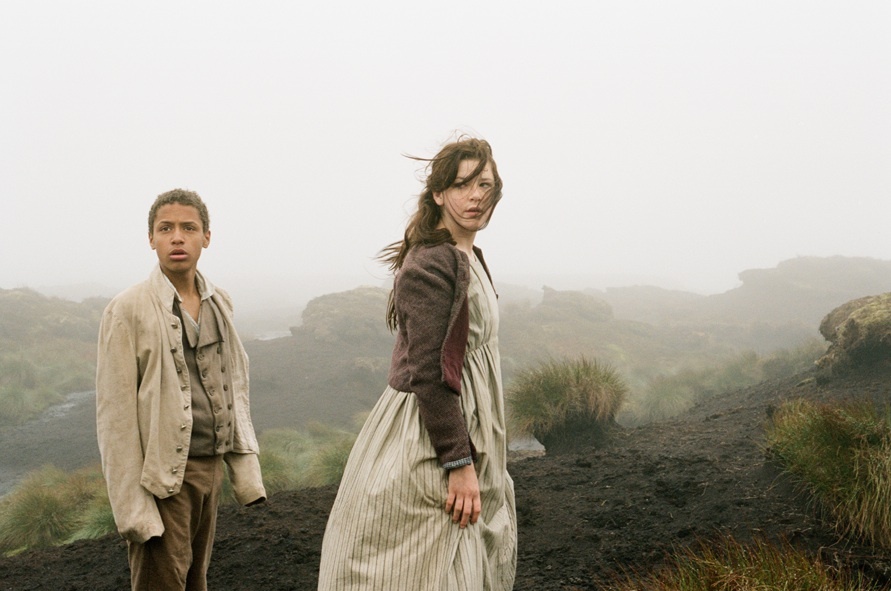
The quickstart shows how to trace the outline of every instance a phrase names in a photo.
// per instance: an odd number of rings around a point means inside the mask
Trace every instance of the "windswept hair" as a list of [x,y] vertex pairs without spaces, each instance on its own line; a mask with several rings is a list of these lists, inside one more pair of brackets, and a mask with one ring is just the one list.
[[201,198],[196,192],[182,189],[175,189],[159,195],[151,207],[148,218],[148,227],[150,236],[153,234],[155,221],[159,210],[162,206],[175,203],[186,206],[192,206],[198,211],[202,226],[202,232],[205,233],[210,230],[210,223],[208,210],[205,204]]
[[[493,210],[502,197],[503,184],[494,160],[490,144],[486,140],[463,136],[456,141],[445,145],[433,158],[409,157],[414,160],[427,162],[427,173],[424,190],[419,194],[417,210],[409,220],[402,240],[389,244],[380,251],[378,259],[386,264],[393,273],[398,273],[409,251],[420,246],[434,246],[445,242],[456,243],[448,229],[439,227],[442,217],[441,207],[434,201],[434,194],[443,192],[455,184],[460,164],[463,160],[477,160],[478,164],[468,177],[461,180],[467,183],[479,176],[489,164],[494,178],[494,185],[483,198],[480,206],[483,211]],[[392,331],[396,328],[395,302],[391,291],[387,314],[387,323]]]

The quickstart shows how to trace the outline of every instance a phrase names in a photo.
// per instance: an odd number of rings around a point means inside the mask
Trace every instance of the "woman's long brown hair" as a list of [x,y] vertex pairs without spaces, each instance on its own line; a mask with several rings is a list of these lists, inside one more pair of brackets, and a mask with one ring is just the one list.
[[[453,185],[457,176],[460,164],[463,160],[477,160],[478,164],[471,174],[461,181],[467,182],[476,178],[488,164],[491,168],[494,178],[494,185],[485,196],[481,205],[484,210],[493,210],[502,197],[502,181],[493,158],[490,144],[482,139],[463,137],[457,141],[444,146],[437,155],[430,159],[414,157],[412,159],[427,162],[427,175],[424,190],[419,194],[417,210],[407,224],[403,239],[388,245],[380,251],[378,259],[385,263],[394,274],[401,268],[410,249],[420,246],[431,246],[447,242],[454,243],[451,233],[445,228],[439,227],[441,219],[441,210],[434,200],[434,193],[441,193]],[[387,313],[387,323],[391,330],[396,330],[397,324],[394,296],[391,290]]]

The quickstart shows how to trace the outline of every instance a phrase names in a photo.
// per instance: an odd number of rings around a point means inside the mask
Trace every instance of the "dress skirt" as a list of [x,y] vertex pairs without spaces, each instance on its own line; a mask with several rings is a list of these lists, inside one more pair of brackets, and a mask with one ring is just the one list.
[[468,431],[478,453],[476,467],[481,491],[482,511],[478,522],[461,529],[444,510],[447,494],[447,474],[440,464],[421,419],[415,394],[387,387],[372,411],[351,452],[326,529],[322,550],[319,591],[507,591],[513,588],[516,566],[516,517],[513,482],[506,470],[507,450],[504,406],[497,335],[498,313],[496,295],[480,262],[471,261],[471,280],[468,289],[470,329],[463,370],[461,403]]

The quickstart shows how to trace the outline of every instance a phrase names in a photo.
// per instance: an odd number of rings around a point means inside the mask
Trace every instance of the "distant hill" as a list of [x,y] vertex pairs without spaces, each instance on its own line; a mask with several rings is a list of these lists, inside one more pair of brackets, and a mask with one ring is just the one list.
[[747,270],[740,273],[741,286],[723,294],[709,297],[695,317],[705,321],[731,315],[744,320],[777,323],[785,321],[798,321],[811,326],[818,326],[823,316],[835,307],[855,298],[891,291],[891,261],[836,256],[827,258],[801,257],[781,262],[776,268]]
[[[496,285],[501,297],[500,339],[505,383],[519,370],[549,358],[585,355],[611,363],[635,386],[657,375],[671,373],[679,368],[716,364],[746,350],[767,353],[821,338],[818,329],[821,318],[839,304],[861,296],[891,290],[891,262],[858,258],[833,257],[829,258],[799,258],[783,262],[774,269],[759,269],[740,272],[741,286],[722,294],[706,296],[645,286],[584,291],[559,291],[545,287],[538,292],[515,286]],[[253,371],[255,412],[262,421],[277,425],[314,420],[347,424],[355,413],[368,409],[384,388],[392,338],[383,323],[387,289],[363,288],[314,298],[306,308],[301,324],[292,328],[291,337],[249,344]]]
[[121,291],[121,288],[95,283],[82,283],[80,284],[42,286],[35,288],[35,291],[50,297],[66,299],[71,301],[78,302],[88,299],[109,299]]
[[31,289],[0,290],[0,424],[18,424],[39,413],[48,406],[62,400],[66,393],[93,388],[95,370],[96,342],[99,318],[107,300],[89,299],[79,303],[44,296]]
[[[707,296],[641,285],[580,292],[497,284],[502,311],[500,339],[506,381],[523,368],[548,358],[583,354],[610,362],[634,383],[685,365],[715,363],[745,349],[763,353],[795,346],[806,339],[819,338],[818,323],[831,309],[854,298],[891,291],[891,261],[844,257],[803,257],[785,261],[772,269],[754,269],[740,272],[741,286],[725,293]],[[354,415],[368,409],[384,387],[393,338],[384,325],[387,288],[363,287],[311,299],[302,313],[275,308],[268,313],[292,326],[265,325],[263,329],[285,337],[245,342],[251,358],[254,416],[261,427],[296,426],[312,420],[348,425]],[[0,414],[34,413],[69,392],[92,386],[98,319],[107,300],[95,297],[78,303],[42,295],[29,289],[0,290]],[[24,390],[39,394],[33,404],[22,397]],[[263,323],[262,312],[251,313],[252,323]]]
[[352,427],[353,416],[370,408],[385,386],[393,340],[384,323],[388,291],[382,288],[361,287],[353,290],[321,296],[310,301],[303,312],[301,323],[291,328],[291,336],[263,341],[250,341],[245,343],[251,362],[252,411],[255,424],[264,428],[299,427],[313,421]]
[[49,339],[63,339],[78,342],[89,342],[95,346],[99,318],[108,300],[100,298],[90,298],[78,303],[69,300],[53,297],[49,297],[28,288],[10,289],[0,289],[0,346],[1,350],[14,347],[28,347]]
[[721,294],[705,296],[647,286],[612,288],[603,291],[591,290],[587,292],[609,303],[618,318],[635,320],[659,326],[684,326],[700,331],[708,329],[719,342],[743,346],[762,352],[793,346],[804,338],[819,337],[818,327],[821,320],[830,310],[850,300],[869,295],[891,292],[891,261],[868,258],[835,256],[831,257],[800,257],[781,262],[776,268],[747,270],[739,273],[740,286]]
[[706,296],[648,286],[609,288],[603,291],[592,290],[588,292],[603,298],[612,306],[617,316],[656,324],[670,322],[752,322],[783,323],[798,322],[816,329],[823,316],[831,309],[852,299],[891,291],[891,261],[868,258],[835,256],[831,257],[800,257],[781,262],[775,268],[746,270],[739,273],[740,286],[721,294]]

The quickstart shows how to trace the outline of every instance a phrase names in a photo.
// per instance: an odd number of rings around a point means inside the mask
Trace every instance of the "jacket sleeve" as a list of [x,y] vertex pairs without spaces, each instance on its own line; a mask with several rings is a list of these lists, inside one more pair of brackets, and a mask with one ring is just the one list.
[[245,453],[229,452],[223,457],[227,465],[230,480],[236,500],[242,505],[250,506],[265,501],[267,497],[265,488],[262,481],[259,457],[257,453]]
[[220,288],[216,288],[216,293],[219,298],[217,303],[218,309],[225,319],[226,326],[229,331],[230,361],[230,365],[237,370],[231,372],[234,391],[236,419],[235,448],[224,456],[232,489],[237,502],[243,505],[252,505],[265,501],[267,494],[263,483],[259,458],[259,447],[252,424],[249,407],[249,358],[234,327],[232,300],[228,293]]
[[[472,446],[460,405],[460,393],[446,383],[443,373],[443,347],[449,331],[450,314],[456,297],[457,260],[453,257],[428,257],[423,265],[413,264],[402,267],[396,282],[394,294],[398,321],[405,330],[407,348],[406,352],[411,391],[417,396],[420,414],[441,465],[447,469],[470,463],[473,454]],[[460,388],[460,375],[457,384]]]
[[96,389],[97,405],[97,432],[103,472],[107,484],[108,494],[118,531],[128,541],[142,543],[153,537],[163,535],[164,527],[153,495],[140,484],[144,461],[137,417],[138,368],[136,348],[131,327],[118,316],[111,306],[105,312],[101,321],[98,347]]

